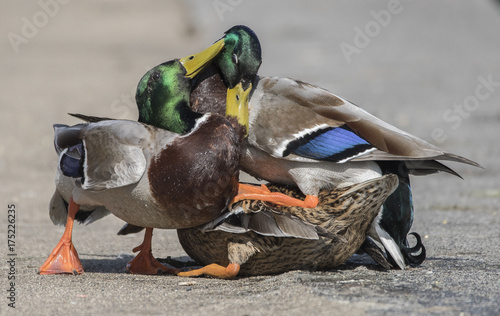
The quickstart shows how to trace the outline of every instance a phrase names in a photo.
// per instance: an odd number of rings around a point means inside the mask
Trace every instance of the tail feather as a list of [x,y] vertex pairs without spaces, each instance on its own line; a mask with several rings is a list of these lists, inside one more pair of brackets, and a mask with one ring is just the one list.
[[108,120],[115,120],[110,118],[104,117],[100,117],[90,116],[82,114],[74,113],[68,113],[69,115],[87,122],[92,123]]
[[377,244],[378,242],[376,241],[371,237],[367,235],[366,239],[365,240],[360,249],[365,252],[376,262],[384,268],[388,270],[390,270],[393,266],[388,260],[384,247],[381,245]]
[[[407,162],[381,162],[380,165],[384,174],[389,173],[394,173],[398,175],[399,185],[395,192],[389,196],[383,205],[379,220],[375,228],[379,238],[383,244],[389,259],[402,269],[408,264],[417,265],[422,263],[425,259],[426,254],[425,249],[418,234],[412,233],[418,241],[414,247],[410,247],[407,238],[413,222],[413,215],[414,211]],[[425,168],[441,168],[440,163],[436,163],[424,164]]]
[[408,169],[408,173],[414,175],[426,175],[435,173],[440,172],[445,172],[453,175],[463,179],[459,174],[447,166],[435,160],[414,160],[412,161],[405,161],[405,165]]
[[419,265],[425,260],[426,256],[426,249],[421,240],[421,238],[419,234],[415,232],[413,232],[409,234],[414,236],[416,240],[416,245],[410,248],[409,246],[403,247],[404,251],[406,254],[406,258],[409,264],[412,265]]
[[406,266],[405,259],[400,247],[389,233],[380,227],[379,225],[375,225],[375,228],[380,240],[384,247],[387,253],[401,270],[404,270]]
[[63,226],[66,224],[68,203],[64,200],[61,194],[56,190],[53,195],[50,201],[49,206],[49,214],[50,218],[54,225]]
[[118,231],[117,235],[125,235],[138,233],[144,229],[145,228],[127,223]]
[[436,158],[438,159],[451,161],[463,163],[471,165],[479,168],[483,168],[481,165],[467,158],[451,153],[444,153],[442,157]]
[[[49,214],[50,218],[54,225],[59,225],[63,226],[66,225],[69,204],[57,190],[56,190],[53,195],[49,204]],[[100,206],[93,209],[84,210],[80,209],[75,216],[75,220],[80,223],[87,225],[94,222],[99,219],[111,214],[104,206]]]

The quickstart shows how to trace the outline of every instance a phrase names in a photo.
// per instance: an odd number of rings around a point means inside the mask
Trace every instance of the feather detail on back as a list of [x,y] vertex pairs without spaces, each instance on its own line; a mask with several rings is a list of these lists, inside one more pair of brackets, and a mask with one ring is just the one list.
[[[329,233],[327,229],[322,228],[314,217],[315,212],[317,212],[316,216],[322,217],[324,212],[325,219],[331,216],[333,221],[336,216],[342,217],[341,213],[345,212],[344,208],[343,200],[350,201],[347,203],[354,203],[349,200],[361,194],[366,194],[363,190],[368,190],[370,186],[381,181],[379,177],[350,187],[343,190],[326,190],[321,192],[319,197],[322,202],[318,205],[317,209],[308,210],[297,207],[286,207],[274,205],[266,202],[251,200],[244,200],[236,204],[232,210],[224,213],[216,219],[200,228],[204,232],[209,232],[214,230],[218,230],[233,233],[244,233],[250,231],[257,233],[264,236],[285,237],[291,237],[307,239],[318,239],[318,236],[326,236],[335,239],[335,234]],[[290,187],[269,185],[271,189],[294,196],[301,196],[300,191],[296,188]],[[392,185],[397,182],[397,177],[391,175],[392,182],[388,181]],[[313,222],[309,221],[310,216],[312,216]],[[330,211],[332,214],[326,215]],[[340,214],[332,215],[336,212]]]
[[307,239],[318,239],[318,233],[314,225],[305,222],[294,216],[275,209],[267,203],[256,201],[245,200],[229,213],[226,213],[201,228],[202,232],[207,232],[217,230],[233,233],[243,233],[252,231],[264,236],[285,237],[291,237]]
[[[398,185],[398,177],[394,174],[384,176],[342,189],[324,190],[319,193],[319,203],[317,207],[308,209],[303,208],[278,206],[259,201],[240,201],[234,204],[233,211],[220,217],[209,225],[187,229],[178,230],[179,241],[188,255],[203,265],[214,263],[221,265],[236,263],[241,266],[240,274],[253,275],[277,273],[298,269],[331,269],[347,260],[365,242],[367,230],[378,213],[382,204]],[[294,230],[296,225],[314,228],[318,238],[312,239],[297,237],[278,237],[262,234],[257,230],[275,230],[278,225],[280,230],[289,233],[288,229]],[[268,189],[298,197],[303,196],[297,188],[270,184]],[[272,223],[251,225],[251,216],[261,213],[267,212],[257,220]],[[284,218],[293,219],[292,228],[279,222]],[[282,213],[289,216],[268,216]],[[255,229],[246,229],[252,225]]]
[[[214,114],[206,114],[195,120],[192,129],[183,135],[138,122],[123,120],[101,121],[69,127],[60,125],[55,126],[55,144],[60,157],[60,163],[56,180],[56,189],[66,202],[72,198],[82,211],[95,211],[76,213],[76,220],[90,222],[110,211],[116,216],[127,222],[138,226],[170,229],[201,225],[210,221],[220,215],[237,191],[240,154],[238,138],[230,123],[222,116]],[[51,210],[60,218],[66,211],[65,207]]]
[[[285,154],[292,151],[286,149],[288,145],[305,137],[302,131],[313,130],[317,126],[333,128],[333,132],[340,127],[354,134],[348,142],[351,146],[365,146],[369,144],[379,150],[371,150],[371,148],[361,148],[356,152],[341,159],[333,159],[333,161],[394,160],[450,160],[478,166],[475,162],[460,156],[444,152],[437,147],[421,139],[403,131],[377,118],[343,98],[335,95],[324,89],[292,79],[277,77],[262,77],[257,80],[255,92],[250,100],[250,134],[249,139],[251,144],[277,157],[287,158]],[[349,148],[345,143],[345,138],[339,137],[337,143],[336,136],[342,136],[340,132],[334,137],[324,137],[329,140],[321,143],[329,149],[318,149],[319,160],[323,158],[325,152],[341,152],[338,148]],[[295,154],[313,158],[310,150],[299,151]]]
[[140,146],[146,142],[150,134],[142,124],[128,121],[102,121],[90,125],[82,124],[71,127],[63,128],[55,125],[55,137],[56,147],[65,147],[69,144],[76,144],[62,151],[60,162],[61,171],[68,177],[82,177],[82,189],[101,190],[125,186],[139,181],[146,169],[146,159]]

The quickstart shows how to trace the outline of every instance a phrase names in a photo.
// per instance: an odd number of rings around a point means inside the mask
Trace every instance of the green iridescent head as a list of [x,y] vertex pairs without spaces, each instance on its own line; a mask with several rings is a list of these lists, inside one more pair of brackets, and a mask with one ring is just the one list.
[[190,109],[189,102],[192,80],[221,50],[224,45],[222,39],[207,49],[197,54],[192,55],[176,60],[169,61],[159,65],[148,71],[141,79],[138,84],[136,94],[136,101],[139,112],[139,122],[145,123],[177,133],[182,134],[191,130],[195,124],[195,120],[201,116]]
[[214,62],[221,71],[226,85],[230,89],[235,87],[238,83],[242,83],[243,89],[247,89],[248,85],[252,83],[260,67],[262,60],[260,43],[255,33],[248,27],[241,25],[237,25],[226,31],[223,38],[224,46],[223,50],[215,57]]
[[189,98],[191,86],[191,79],[185,76],[187,71],[178,60],[174,60],[159,65],[148,71],[141,79],[137,87],[136,100],[139,112],[139,122],[141,122],[178,133],[182,134],[190,130],[194,125],[195,118],[189,106]]
[[224,37],[200,53],[188,56],[184,58],[164,63],[148,71],[139,82],[136,95],[136,100],[139,110],[139,121],[178,133],[186,133],[195,125],[195,121],[200,115],[190,110],[189,103],[191,88],[191,80],[207,65],[212,61],[220,69],[224,82],[228,88],[226,107],[226,116],[236,117],[241,125],[245,126],[248,133],[248,101],[253,82],[256,76],[261,63],[261,49],[259,41],[254,32],[248,27],[239,25],[233,27],[225,33]]

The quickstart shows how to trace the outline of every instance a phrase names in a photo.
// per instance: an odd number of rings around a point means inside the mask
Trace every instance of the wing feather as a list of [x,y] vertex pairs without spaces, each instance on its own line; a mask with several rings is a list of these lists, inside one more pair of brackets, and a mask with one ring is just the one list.
[[[324,89],[292,79],[276,77],[260,77],[256,89],[250,101],[250,126],[255,128],[249,140],[252,144],[277,157],[287,158],[285,154],[288,144],[306,137],[310,137],[310,133],[303,134],[304,130],[314,130],[315,125],[323,128],[337,128],[345,126],[357,136],[378,150],[361,151],[343,160],[431,160],[435,159],[455,161],[477,166],[478,164],[464,157],[444,152],[437,147],[417,137],[403,131],[379,119],[348,101]],[[333,137],[328,141],[332,142],[330,148],[342,148],[341,138],[337,141]],[[294,154],[310,157],[314,146],[311,145],[307,154],[299,152]],[[321,150],[317,151],[322,156]]]

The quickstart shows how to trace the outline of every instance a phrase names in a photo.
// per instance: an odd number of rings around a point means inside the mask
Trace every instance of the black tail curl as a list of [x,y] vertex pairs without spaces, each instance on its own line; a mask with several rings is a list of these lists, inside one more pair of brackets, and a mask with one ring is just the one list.
[[416,238],[416,243],[414,247],[409,247],[408,239],[406,242],[406,246],[401,248],[406,261],[412,266],[417,266],[421,264],[426,258],[426,249],[422,242],[422,240],[419,234],[414,232],[408,234],[412,235]]

